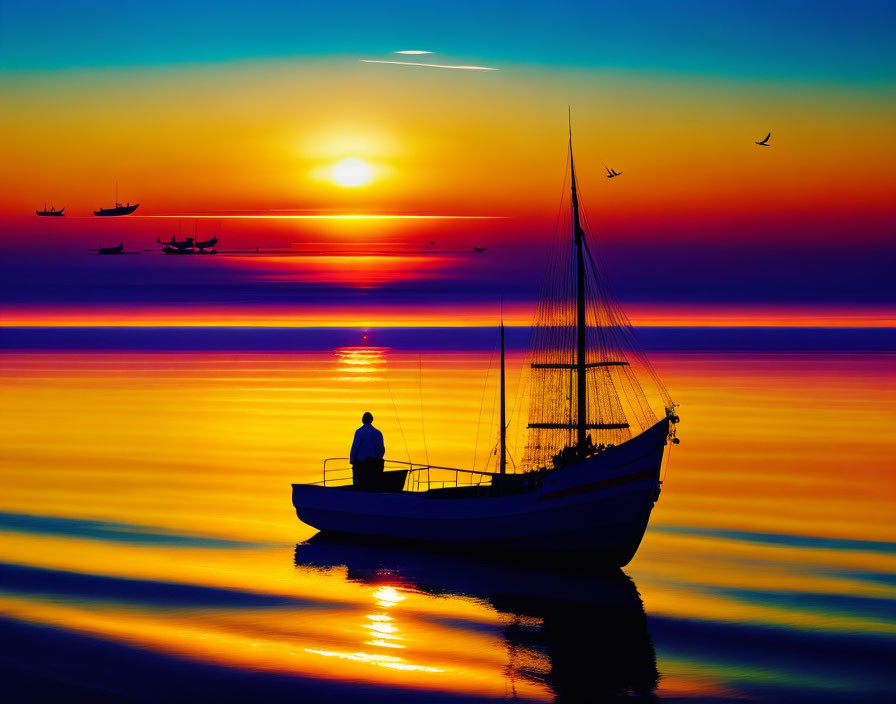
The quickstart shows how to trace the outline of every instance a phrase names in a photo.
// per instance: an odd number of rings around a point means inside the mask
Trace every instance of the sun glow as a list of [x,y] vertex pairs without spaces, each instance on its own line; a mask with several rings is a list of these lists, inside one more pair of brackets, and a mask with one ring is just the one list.
[[357,158],[348,158],[340,161],[333,166],[331,170],[331,177],[333,182],[343,187],[355,187],[364,186],[370,183],[373,177],[373,171],[370,165],[366,162]]

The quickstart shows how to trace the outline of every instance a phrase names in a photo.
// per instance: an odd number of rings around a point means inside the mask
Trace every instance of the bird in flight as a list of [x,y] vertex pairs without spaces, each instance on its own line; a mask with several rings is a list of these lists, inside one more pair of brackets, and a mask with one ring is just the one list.
[[478,247],[474,246],[473,249],[473,251],[478,253],[486,251],[487,248],[482,247]]
[[613,178],[617,176],[622,175],[622,172],[616,172],[615,169],[611,169],[604,164],[605,168],[607,171],[607,178]]
[[770,146],[768,142],[770,138],[770,131],[765,138],[761,141],[755,142],[755,144],[762,146]]

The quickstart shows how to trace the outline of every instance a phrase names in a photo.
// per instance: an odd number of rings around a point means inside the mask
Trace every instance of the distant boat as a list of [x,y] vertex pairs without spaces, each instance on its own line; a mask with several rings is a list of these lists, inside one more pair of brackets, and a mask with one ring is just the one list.
[[59,217],[64,216],[64,207],[58,210],[51,206],[48,210],[45,205],[44,210],[36,210],[36,215],[40,216],[49,217]]
[[160,237],[157,237],[157,243],[165,245],[161,251],[166,254],[194,254],[194,237],[188,237],[182,241],[177,241],[173,235],[171,240],[167,242],[161,241]]
[[131,214],[139,207],[139,204],[123,204],[116,202],[115,207],[111,208],[101,208],[93,212],[95,216],[119,216]]
[[111,208],[101,208],[93,212],[95,216],[121,216],[131,214],[139,207],[139,203],[132,205],[130,203],[122,204],[118,201],[118,189],[116,183],[115,207]]
[[111,247],[99,247],[95,250],[88,250],[98,253],[96,254],[107,255],[123,254],[123,243],[120,243],[119,245]]
[[[384,472],[379,491],[364,491],[336,480],[325,460],[323,482],[292,485],[292,499],[299,519],[325,533],[389,542],[420,544],[430,549],[484,553],[491,556],[527,553],[601,567],[624,567],[636,554],[661,489],[661,468],[666,446],[677,443],[675,405],[635,340],[632,327],[609,288],[596,252],[582,227],[570,135],[571,231],[568,238],[557,233],[531,339],[528,439],[516,472],[507,472],[504,349],[504,332],[501,326],[501,389],[497,471],[480,471],[387,461],[387,466],[403,468]],[[665,406],[663,415],[656,414],[641,383],[648,381]]]
[[198,248],[200,254],[212,254],[217,253],[214,248],[218,241],[217,234],[209,240],[205,241],[195,241],[194,246]]

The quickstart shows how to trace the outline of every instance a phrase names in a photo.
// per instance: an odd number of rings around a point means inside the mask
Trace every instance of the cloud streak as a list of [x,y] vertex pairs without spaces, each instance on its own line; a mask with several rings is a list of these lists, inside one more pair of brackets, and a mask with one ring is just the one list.
[[385,60],[373,60],[363,59],[359,61],[366,63],[385,64],[415,66],[446,69],[484,71],[497,71],[497,68],[478,66],[450,65],[399,61]]

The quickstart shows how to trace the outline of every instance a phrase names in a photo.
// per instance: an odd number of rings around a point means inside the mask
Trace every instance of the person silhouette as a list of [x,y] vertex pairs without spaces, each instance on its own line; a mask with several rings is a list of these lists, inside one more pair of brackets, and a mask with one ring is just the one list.
[[350,454],[350,461],[353,472],[353,485],[360,490],[367,491],[377,491],[381,488],[381,484],[384,468],[384,461],[385,447],[382,433],[372,425],[373,415],[369,412],[365,412],[362,417],[362,426],[355,431]]

